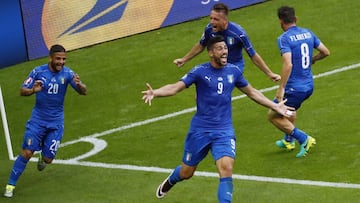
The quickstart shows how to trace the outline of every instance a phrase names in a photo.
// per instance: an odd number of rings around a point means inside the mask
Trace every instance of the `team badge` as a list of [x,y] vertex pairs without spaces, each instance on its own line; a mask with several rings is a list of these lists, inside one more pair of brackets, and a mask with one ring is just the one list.
[[26,143],[27,143],[28,146],[31,146],[33,142],[31,138],[29,138]]
[[227,37],[227,44],[229,45],[233,45],[235,40],[234,39],[233,37]]
[[186,161],[190,161],[192,157],[192,154],[188,152],[186,154]]
[[231,73],[231,75],[227,75],[227,78],[229,83],[233,83],[234,79],[234,77]]

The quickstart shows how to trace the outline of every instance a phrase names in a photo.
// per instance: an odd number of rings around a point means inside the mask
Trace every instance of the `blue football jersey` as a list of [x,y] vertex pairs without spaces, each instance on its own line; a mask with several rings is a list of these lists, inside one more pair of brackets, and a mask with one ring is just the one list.
[[47,64],[34,68],[29,75],[22,85],[22,87],[32,88],[36,80],[41,80],[43,85],[43,89],[41,91],[36,93],[36,98],[35,105],[32,112],[32,119],[35,119],[43,121],[52,121],[63,122],[64,118],[64,100],[68,84],[70,84],[77,91],[77,87],[73,79],[73,78],[76,73],[72,71],[69,67],[64,66],[60,72],[51,72]]
[[306,91],[313,88],[313,78],[311,66],[312,62],[313,49],[320,45],[320,41],[314,33],[308,29],[292,26],[278,38],[278,45],[281,54],[291,52],[292,58],[292,70],[286,86],[286,90],[292,88],[301,91]]
[[205,47],[206,47],[209,39],[215,36],[219,35],[223,36],[228,47],[229,52],[228,53],[228,62],[238,66],[243,71],[245,63],[243,57],[242,52],[243,48],[251,58],[256,52],[252,45],[252,44],[245,30],[239,25],[229,21],[227,29],[223,31],[217,32],[213,32],[211,24],[207,25],[202,36],[200,40],[200,44]]
[[196,91],[197,111],[192,120],[191,125],[191,129],[227,129],[232,128],[232,92],[235,87],[244,87],[248,85],[247,81],[243,76],[241,70],[236,66],[232,64],[228,64],[222,68],[213,68],[209,62],[195,67],[191,70],[181,79],[185,84],[187,88],[193,84],[196,84]]

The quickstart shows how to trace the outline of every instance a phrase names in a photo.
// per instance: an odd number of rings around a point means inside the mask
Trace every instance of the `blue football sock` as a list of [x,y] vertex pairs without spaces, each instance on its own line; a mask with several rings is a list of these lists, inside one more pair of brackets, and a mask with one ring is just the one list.
[[287,134],[284,135],[284,140],[288,142],[293,142],[294,140],[295,139],[291,136]]
[[306,133],[296,128],[294,128],[294,129],[290,135],[296,139],[297,139],[300,144],[303,144],[306,140],[308,136]]
[[176,167],[172,173],[169,178],[169,182],[171,185],[175,185],[178,182],[182,181],[182,178],[180,176],[181,165],[180,165]]
[[233,187],[232,177],[227,177],[225,178],[220,178],[220,182],[218,188],[218,199],[220,203],[229,203],[232,201],[232,197]]
[[19,178],[25,169],[27,164],[29,160],[26,159],[22,156],[20,154],[14,163],[13,168],[12,168],[8,182],[8,184],[16,186],[16,184]]

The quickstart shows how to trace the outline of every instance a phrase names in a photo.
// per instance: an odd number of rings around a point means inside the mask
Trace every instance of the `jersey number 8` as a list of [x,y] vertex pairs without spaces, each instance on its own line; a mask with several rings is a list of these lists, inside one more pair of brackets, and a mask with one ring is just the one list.
[[302,63],[303,70],[304,69],[305,69],[309,68],[310,64],[310,56],[308,44],[304,43],[302,43],[301,46]]

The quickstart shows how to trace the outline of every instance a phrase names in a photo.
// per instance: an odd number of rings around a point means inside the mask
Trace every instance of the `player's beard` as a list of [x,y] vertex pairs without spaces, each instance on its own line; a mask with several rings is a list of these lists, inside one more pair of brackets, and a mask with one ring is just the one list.
[[65,64],[59,63],[51,63],[51,68],[52,66],[53,71],[58,72],[60,72],[62,69],[64,65]]
[[227,54],[224,54],[220,57],[214,57],[214,59],[215,63],[219,65],[220,66],[225,66],[227,63]]

